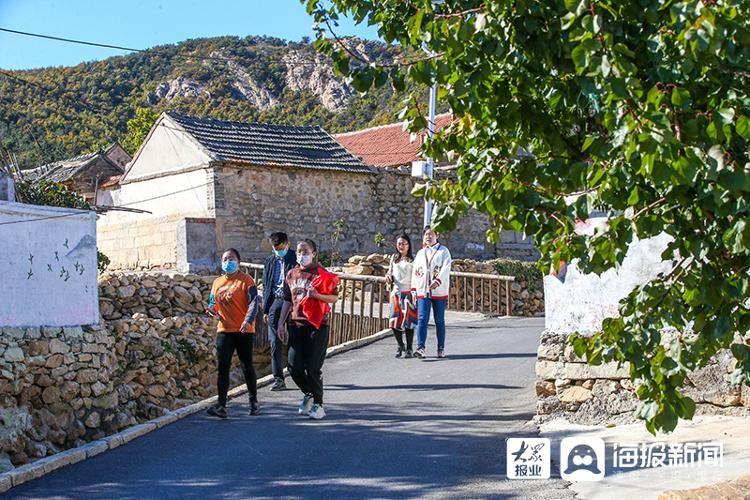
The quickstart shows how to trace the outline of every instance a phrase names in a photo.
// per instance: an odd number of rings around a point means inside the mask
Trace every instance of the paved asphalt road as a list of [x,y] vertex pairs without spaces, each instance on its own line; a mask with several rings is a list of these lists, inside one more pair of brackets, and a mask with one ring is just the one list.
[[[534,415],[534,361],[543,319],[511,318],[448,324],[447,359],[394,359],[395,342],[392,338],[327,359],[324,369],[325,399],[328,418],[319,422],[295,415],[301,395],[296,389],[277,394],[261,388],[262,416],[249,417],[245,397],[230,402],[230,419],[222,422],[204,414],[195,414],[116,449],[58,471],[6,492],[12,498],[189,498],[193,497],[386,498],[420,497],[475,498],[573,498],[561,481],[505,480],[505,437],[535,435],[536,429],[527,423]],[[435,336],[430,332],[428,354],[435,355]]]

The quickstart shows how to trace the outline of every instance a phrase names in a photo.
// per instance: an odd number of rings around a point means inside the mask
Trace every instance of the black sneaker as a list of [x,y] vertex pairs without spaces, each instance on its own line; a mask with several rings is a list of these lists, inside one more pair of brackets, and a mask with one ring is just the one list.
[[286,387],[284,379],[276,379],[274,383],[270,389],[272,391],[281,391],[286,390]]
[[405,353],[404,358],[408,359],[413,357],[413,353],[411,349],[407,349]]
[[217,404],[217,405],[208,408],[207,412],[208,414],[222,419],[226,419],[227,417],[227,411],[225,407]]
[[399,346],[397,349],[397,351],[395,357],[397,358],[401,358],[402,354],[404,351],[404,349],[403,348]]
[[258,402],[254,401],[255,402],[250,402],[250,415],[258,415],[260,412],[260,406]]

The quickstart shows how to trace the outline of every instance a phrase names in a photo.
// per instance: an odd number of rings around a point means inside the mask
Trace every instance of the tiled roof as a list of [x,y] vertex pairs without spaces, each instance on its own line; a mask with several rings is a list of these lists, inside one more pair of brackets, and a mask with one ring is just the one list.
[[72,158],[49,164],[39,167],[22,171],[23,178],[32,182],[36,182],[44,180],[52,182],[64,182],[73,179],[86,170],[99,160],[103,160],[109,164],[118,171],[122,171],[122,168],[115,164],[107,158],[103,151],[96,152],[82,155]]
[[44,180],[49,180],[53,182],[62,182],[70,179],[78,172],[85,169],[89,165],[89,161],[98,153],[90,153],[65,160],[45,165],[32,169],[24,170],[21,172],[24,179],[34,182]]
[[244,162],[256,165],[290,166],[304,168],[370,173],[371,169],[341,146],[337,141],[320,127],[312,126],[296,126],[227,121],[208,118],[196,118],[168,111],[166,115],[196,139],[214,160]]
[[[420,133],[415,141],[410,142],[410,132],[404,131],[401,123],[391,124],[362,130],[334,135],[335,139],[353,154],[360,157],[369,165],[379,167],[408,165],[412,162],[421,159],[419,151],[424,135]],[[440,114],[435,117],[436,131],[449,125],[451,121],[451,114]]]

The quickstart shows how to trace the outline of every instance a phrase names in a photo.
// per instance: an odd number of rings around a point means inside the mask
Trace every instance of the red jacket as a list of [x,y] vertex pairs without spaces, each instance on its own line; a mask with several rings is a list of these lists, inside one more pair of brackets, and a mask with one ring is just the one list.
[[[304,297],[300,302],[302,312],[309,322],[317,329],[321,326],[323,319],[330,311],[330,304],[316,299],[312,299],[308,297]],[[321,266],[319,269],[319,274],[311,281],[311,286],[319,293],[325,295],[335,294],[339,281],[339,277],[335,274],[326,270]]]

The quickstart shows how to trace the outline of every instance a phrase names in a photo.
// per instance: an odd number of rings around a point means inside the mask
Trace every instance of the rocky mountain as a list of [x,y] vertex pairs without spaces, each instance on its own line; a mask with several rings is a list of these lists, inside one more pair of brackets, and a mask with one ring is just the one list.
[[[96,150],[124,137],[127,132],[127,122],[139,107],[149,107],[156,111],[173,110],[189,114],[227,119],[310,125],[320,125],[332,133],[392,122],[403,98],[387,86],[361,97],[342,79],[335,75],[331,63],[308,43],[296,43],[268,37],[220,37],[185,41],[178,44],[156,47],[147,51],[66,67],[47,68],[25,71],[3,71],[0,75],[0,159],[15,154],[21,167],[26,168]],[[347,42],[352,50],[371,60],[391,59],[396,49],[382,44],[351,39]]]

